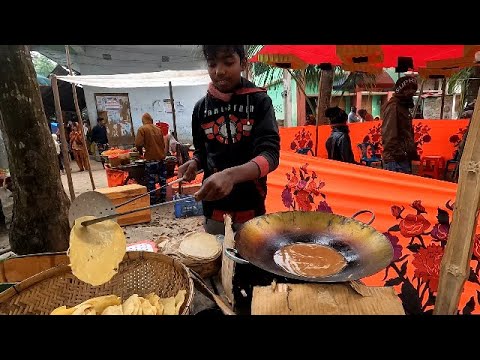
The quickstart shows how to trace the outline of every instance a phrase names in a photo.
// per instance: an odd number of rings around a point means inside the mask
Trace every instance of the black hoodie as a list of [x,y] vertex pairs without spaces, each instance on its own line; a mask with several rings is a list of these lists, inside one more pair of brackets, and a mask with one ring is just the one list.
[[257,87],[252,83],[242,77],[242,86],[232,96],[229,102],[222,101],[209,93],[195,104],[192,119],[192,133],[195,150],[194,154],[204,171],[204,180],[214,173],[253,161],[260,167],[260,178],[235,185],[231,193],[223,199],[217,201],[203,202],[204,216],[211,218],[214,210],[229,212],[253,211],[255,216],[263,215],[265,211],[265,199],[267,191],[266,174],[276,169],[279,162],[280,138],[272,102],[265,89]]

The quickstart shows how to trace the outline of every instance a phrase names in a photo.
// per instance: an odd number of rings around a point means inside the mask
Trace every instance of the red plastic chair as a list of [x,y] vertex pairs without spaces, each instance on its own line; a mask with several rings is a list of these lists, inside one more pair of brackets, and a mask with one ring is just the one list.
[[432,155],[428,155],[430,156],[425,156],[421,158],[419,166],[418,175],[423,176],[431,177],[435,179],[440,179],[441,170],[445,168],[445,161],[444,157],[440,156]]

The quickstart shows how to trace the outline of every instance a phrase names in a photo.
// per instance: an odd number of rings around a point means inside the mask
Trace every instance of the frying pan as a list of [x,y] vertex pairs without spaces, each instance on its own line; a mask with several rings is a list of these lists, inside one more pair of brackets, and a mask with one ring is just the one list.
[[[240,264],[251,264],[268,272],[288,278],[311,282],[346,282],[360,279],[374,274],[387,267],[393,259],[393,248],[390,241],[382,234],[369,225],[375,220],[375,215],[370,210],[363,210],[356,213],[350,218],[335,214],[320,212],[289,211],[269,214],[254,218],[247,222],[235,235],[235,243],[236,249],[229,248],[225,249],[225,255],[232,260]],[[286,271],[274,262],[274,254],[285,246],[296,243],[316,244],[329,247],[340,253],[346,259],[346,266],[338,273],[324,277],[310,277],[293,274]],[[366,224],[356,220],[355,217],[364,213],[372,213],[372,219]]]

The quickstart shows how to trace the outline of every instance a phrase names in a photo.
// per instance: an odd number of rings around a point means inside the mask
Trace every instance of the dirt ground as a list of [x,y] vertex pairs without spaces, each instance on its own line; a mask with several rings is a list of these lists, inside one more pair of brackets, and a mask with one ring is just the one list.
[[[144,240],[151,240],[157,242],[162,237],[176,238],[189,232],[202,230],[203,217],[196,217],[181,219],[176,219],[174,215],[174,209],[173,205],[168,205],[155,209],[152,213],[152,219],[151,223],[128,226],[124,227],[127,237],[127,242],[131,243]],[[72,165],[72,178],[75,194],[78,195],[87,191],[92,191],[92,188],[88,172],[79,172],[75,162]],[[106,174],[100,162],[91,160],[92,168],[92,173],[96,188],[108,187]],[[62,180],[66,193],[69,194],[67,179],[66,175],[62,175]]]
[[[190,232],[203,230],[203,217],[194,217],[182,219],[176,219],[174,215],[174,209],[173,204],[157,208],[152,213],[152,222],[145,224],[133,225],[124,227],[125,232],[127,239],[127,243],[132,243],[144,240],[151,240],[155,242],[161,252],[169,248],[180,240],[182,236]],[[80,172],[75,162],[72,162],[72,179],[76,196],[88,191],[92,191],[92,188],[88,171]],[[108,187],[106,174],[100,162],[97,162],[91,159],[92,173],[96,188]],[[213,303],[207,298],[200,293],[196,291],[193,306],[193,312],[197,313],[202,310],[213,308]],[[8,230],[0,228],[0,254],[9,248],[8,235]],[[63,185],[66,193],[69,196],[68,184],[66,175],[61,175]],[[12,256],[12,252],[4,254],[1,258]],[[207,280],[207,284],[211,287],[210,285]]]

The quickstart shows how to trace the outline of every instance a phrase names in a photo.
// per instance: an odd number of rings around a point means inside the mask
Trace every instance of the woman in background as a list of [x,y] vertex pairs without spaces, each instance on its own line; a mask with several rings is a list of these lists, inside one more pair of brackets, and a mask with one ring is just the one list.
[[332,131],[326,142],[326,148],[328,155],[328,159],[340,161],[348,163],[355,163],[354,157],[351,145],[351,141],[349,135],[349,129],[347,124],[348,116],[345,111],[336,106],[326,109],[325,116],[329,118]]
[[82,133],[83,129],[82,129],[77,122],[73,122],[72,131],[70,134],[70,142],[71,148],[73,152],[75,160],[76,161],[80,171],[83,171],[88,168],[88,163],[87,158],[88,154],[86,153],[83,141]]

